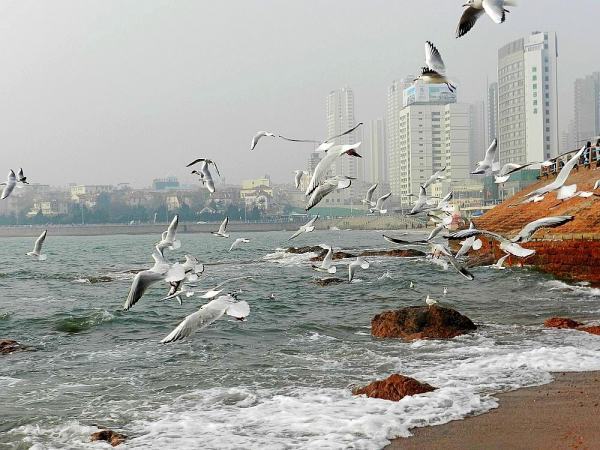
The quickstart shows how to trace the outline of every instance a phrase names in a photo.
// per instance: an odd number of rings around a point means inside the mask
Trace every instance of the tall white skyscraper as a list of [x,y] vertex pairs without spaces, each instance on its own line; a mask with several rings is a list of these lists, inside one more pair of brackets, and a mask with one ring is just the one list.
[[387,100],[385,124],[385,129],[387,162],[388,168],[387,174],[389,180],[390,174],[389,167],[391,154],[397,155],[399,150],[400,141],[399,118],[400,113],[404,106],[404,91],[413,84],[415,77],[410,75],[403,79],[393,81],[391,85],[388,89]]
[[397,115],[397,123],[389,123],[390,127],[397,130],[397,140],[389,146],[389,179],[392,192],[405,206],[413,201],[408,194],[418,194],[420,185],[424,183],[434,171],[447,167],[446,174],[449,182],[465,182],[469,177],[472,130],[472,113],[470,105],[456,103],[456,95],[450,92],[446,85],[425,85],[418,82],[404,91],[404,102],[407,106],[401,109]]
[[387,167],[388,167],[385,137],[385,123],[383,118],[379,118],[374,120],[370,121],[369,126],[369,172],[368,181],[374,183],[388,183]]
[[498,135],[498,82],[493,82],[488,87],[487,110],[487,134],[486,139],[490,144]]
[[[327,126],[328,136],[334,136],[340,134],[356,125],[355,120],[354,97],[353,91],[347,87],[342,88],[342,89],[331,91],[327,97]],[[332,175],[345,175],[351,177],[357,178],[359,174],[357,158],[346,157],[342,157],[337,159],[332,170]],[[356,131],[340,138],[336,139],[336,144],[352,144],[356,143]]]
[[579,146],[586,141],[600,135],[600,72],[596,72],[583,78],[576,80],[574,86],[574,126],[575,140]]
[[499,157],[502,164],[509,162],[522,163],[533,161],[542,161],[558,154],[559,140],[558,117],[557,68],[558,57],[556,33],[552,32],[534,32],[528,37],[514,41],[501,48],[498,53],[498,123]]
[[471,104],[471,142],[470,165],[473,167],[477,161],[482,160],[484,153],[487,148],[486,141],[486,116],[485,105],[483,101]]

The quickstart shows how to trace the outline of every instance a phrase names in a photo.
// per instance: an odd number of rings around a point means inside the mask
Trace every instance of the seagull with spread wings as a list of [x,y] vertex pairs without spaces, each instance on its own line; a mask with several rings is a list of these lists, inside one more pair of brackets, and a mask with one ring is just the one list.
[[509,6],[516,6],[516,2],[508,0],[468,0],[468,2],[462,6],[466,8],[461,17],[456,33],[456,37],[459,38],[465,35],[473,28],[477,21],[483,14],[486,14],[497,24],[505,23],[506,15],[509,11],[504,7]]

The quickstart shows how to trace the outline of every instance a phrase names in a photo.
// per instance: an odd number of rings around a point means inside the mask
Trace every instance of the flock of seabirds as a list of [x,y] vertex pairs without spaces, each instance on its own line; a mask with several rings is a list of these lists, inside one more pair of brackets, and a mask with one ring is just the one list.
[[[461,262],[471,249],[478,250],[482,245],[481,236],[498,241],[499,247],[505,254],[493,267],[503,269],[505,260],[510,256],[525,258],[533,255],[536,251],[520,246],[530,240],[537,229],[559,226],[573,220],[573,216],[546,217],[527,224],[513,239],[508,239],[499,234],[477,228],[471,223],[469,228],[443,236],[449,240],[460,240],[461,247],[454,255],[445,244],[435,240],[443,230],[450,230],[453,221],[452,192],[440,199],[427,194],[427,189],[436,182],[445,179],[446,166],[430,176],[421,186],[413,206],[408,215],[426,215],[437,225],[426,239],[414,241],[383,235],[385,241],[407,247],[415,246],[428,248],[427,256],[433,260],[452,266],[456,272],[469,280],[475,277]],[[181,243],[177,238],[179,218],[175,215],[152,252],[153,266],[136,274],[122,309],[129,310],[138,302],[152,285],[160,282],[168,284],[168,291],[163,300],[175,299],[182,305],[182,299],[197,295],[192,289],[204,271],[204,265],[192,256],[186,254],[184,263],[168,261],[165,252],[180,249]],[[359,123],[351,129],[325,140],[290,138],[266,131],[260,131],[252,139],[250,149],[254,150],[262,138],[276,138],[291,142],[315,144],[323,156],[311,176],[305,191],[307,212],[335,191],[350,188],[353,178],[346,176],[329,176],[330,169],[338,158],[362,156],[357,152],[361,144],[337,145],[336,140],[354,132],[363,123]],[[198,296],[207,302],[197,311],[187,316],[161,343],[168,343],[180,340],[209,325],[225,315],[243,321],[250,313],[249,303],[238,299],[235,292],[225,294],[225,285],[251,277],[242,276],[229,279]],[[593,196],[594,192],[577,192],[577,185],[565,186],[569,175],[589,148],[585,146],[564,164],[554,181],[528,194],[521,203],[540,202],[548,193],[557,192],[557,200]],[[515,4],[506,0],[468,0],[455,36],[460,37],[468,33],[482,15],[487,15],[496,23],[504,23],[508,11],[504,8]],[[497,184],[505,183],[513,173],[533,165],[557,167],[560,159],[569,154],[564,154],[550,160],[533,162],[522,165],[509,163],[501,167],[496,161],[497,143],[496,138],[471,173],[475,175],[493,174]],[[428,40],[425,45],[425,66],[417,80],[427,84],[446,84],[452,92],[456,88],[446,76],[445,65],[439,50]],[[211,168],[220,176],[217,164],[209,158],[198,158],[185,167],[195,167],[191,173],[199,176],[199,181],[212,194],[216,190]],[[388,213],[383,204],[393,194],[387,193],[374,200],[376,184],[369,188],[362,201],[368,209],[370,215]],[[15,188],[29,184],[21,168],[17,174],[11,169],[0,199],[8,198]],[[312,266],[315,271],[334,275],[337,269],[333,261],[333,247],[322,245],[326,252],[321,264]],[[360,257],[348,264],[348,281],[352,282],[357,269],[369,269],[369,262]],[[47,258],[41,251],[47,235],[46,229],[35,242],[33,249],[28,255],[42,261]],[[314,231],[318,216],[314,216],[309,222],[299,228],[289,239]],[[227,230],[229,219],[225,218],[218,230],[212,233],[216,238],[229,239],[230,235]],[[299,190],[303,177],[310,174],[297,169],[294,173],[295,185]],[[242,237],[235,239],[228,250],[232,251],[250,240]],[[430,307],[438,302],[428,296],[425,301]],[[599,179],[593,190],[600,189]]]

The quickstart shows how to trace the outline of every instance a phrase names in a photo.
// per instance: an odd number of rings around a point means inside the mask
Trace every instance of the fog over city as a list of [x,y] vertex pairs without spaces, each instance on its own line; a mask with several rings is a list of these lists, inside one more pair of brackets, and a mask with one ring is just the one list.
[[349,86],[355,92],[356,120],[365,122],[385,115],[386,93],[392,81],[418,72],[423,63],[423,42],[430,39],[441,50],[451,79],[457,83],[459,102],[484,101],[487,81],[496,81],[498,48],[533,31],[554,31],[558,34],[560,131],[565,130],[573,112],[573,80],[600,69],[597,64],[599,0],[521,0],[501,27],[483,17],[474,31],[458,41],[453,37],[462,9],[462,0],[418,0],[419,13],[414,12],[414,3],[402,0],[229,0],[225,1],[95,0],[48,1],[4,0],[0,4],[0,93],[0,154],[4,168],[26,167],[31,182],[56,185],[71,183],[102,184],[129,182],[136,187],[148,186],[153,178],[175,175],[184,183],[196,180],[184,165],[202,155],[215,160],[228,184],[269,173],[275,182],[292,182],[291,171],[305,167],[312,144],[294,144],[265,139],[253,153],[248,148],[254,132],[264,129],[300,138],[326,138],[325,99],[331,90]]

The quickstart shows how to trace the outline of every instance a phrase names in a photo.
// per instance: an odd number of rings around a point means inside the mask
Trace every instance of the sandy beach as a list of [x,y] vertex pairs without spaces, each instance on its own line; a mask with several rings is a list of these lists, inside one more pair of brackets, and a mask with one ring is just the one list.
[[440,426],[414,429],[412,437],[396,439],[386,450],[427,449],[487,449],[600,449],[600,372],[589,372],[585,373],[554,373],[555,381],[547,385],[519,390],[499,395],[500,404],[499,408],[482,415],[448,423]]

